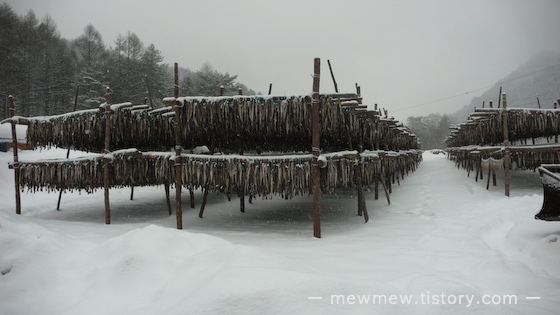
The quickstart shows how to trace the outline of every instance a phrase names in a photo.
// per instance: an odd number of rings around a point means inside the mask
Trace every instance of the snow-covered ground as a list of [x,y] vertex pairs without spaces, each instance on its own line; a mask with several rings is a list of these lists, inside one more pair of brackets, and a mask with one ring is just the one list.
[[[5,165],[13,158],[11,153],[0,153],[0,314],[401,314],[405,313],[426,314],[558,314],[560,307],[560,222],[542,222],[533,218],[542,205],[542,188],[537,172],[513,172],[512,197],[505,197],[501,183],[487,191],[484,182],[476,182],[443,156],[426,153],[419,169],[394,188],[390,207],[381,192],[380,200],[374,200],[372,191],[366,195],[371,221],[365,224],[357,214],[357,201],[352,191],[323,196],[322,239],[312,238],[311,196],[286,201],[279,197],[246,203],[246,213],[240,213],[238,197],[229,202],[225,195],[210,194],[203,220],[197,217],[202,192],[196,191],[197,209],[189,209],[188,192],[184,194],[184,230],[175,229],[175,215],[168,216],[163,187],[135,188],[135,198],[131,202],[129,189],[111,190],[112,225],[104,225],[103,192],[63,194],[61,211],[55,211],[58,193],[22,193],[22,215],[16,215],[14,209],[13,171]],[[20,152],[20,159],[64,157],[66,150]]]

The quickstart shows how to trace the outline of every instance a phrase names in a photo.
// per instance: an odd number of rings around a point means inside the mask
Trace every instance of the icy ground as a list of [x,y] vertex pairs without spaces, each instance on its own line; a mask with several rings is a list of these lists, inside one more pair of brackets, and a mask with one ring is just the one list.
[[[375,201],[371,192],[366,195],[371,221],[367,224],[356,214],[357,202],[352,192],[323,196],[322,239],[312,238],[311,207],[313,197],[302,197],[287,201],[279,197],[246,203],[247,213],[240,213],[238,197],[229,202],[224,195],[211,194],[203,220],[197,217],[202,192],[196,191],[197,209],[189,209],[188,192],[184,194],[184,230],[175,230],[175,215],[168,216],[163,187],[136,188],[134,201],[129,201],[130,189],[111,190],[112,225],[104,225],[103,190],[93,194],[68,193],[63,195],[61,211],[55,211],[58,193],[22,193],[22,216],[14,214],[13,172],[6,165],[12,158],[11,153],[0,153],[0,314],[408,314],[558,314],[560,307],[560,222],[543,222],[532,219],[542,205],[542,188],[537,172],[514,172],[511,197],[505,197],[501,183],[487,191],[484,182],[476,182],[443,156],[426,153],[418,170],[395,187],[389,207],[383,194]],[[21,153],[20,160],[65,156],[65,150],[47,150]]]

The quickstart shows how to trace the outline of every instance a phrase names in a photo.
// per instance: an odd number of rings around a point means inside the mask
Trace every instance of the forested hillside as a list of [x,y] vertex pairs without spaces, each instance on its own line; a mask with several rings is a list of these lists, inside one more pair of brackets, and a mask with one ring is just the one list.
[[554,102],[560,98],[560,53],[556,52],[546,52],[535,56],[509,75],[498,82],[491,88],[478,97],[473,98],[470,104],[464,107],[452,115],[455,122],[464,122],[475,107],[482,107],[483,101],[487,107],[490,100],[493,101],[493,105],[497,106],[500,87],[502,87],[503,91],[507,95],[508,107],[516,108],[537,108],[539,100],[542,108],[552,108]]
[[[78,38],[69,40],[60,37],[55,21],[48,15],[39,20],[32,10],[23,16],[18,16],[8,4],[4,3],[0,5],[0,105],[0,119],[8,116],[8,95],[13,95],[17,104],[17,114],[24,116],[49,115],[72,111],[77,88],[79,84],[78,109],[95,108],[104,101],[105,87],[112,87],[112,102],[124,102],[143,103],[150,93],[154,106],[159,106],[163,97],[173,95],[173,82],[172,66],[163,63],[164,56],[153,44],[145,45],[137,35],[130,31],[125,35],[119,35],[110,45],[106,44],[100,33],[91,24],[84,27],[83,32]],[[256,93],[236,81],[237,75],[221,74],[207,62],[197,72],[186,69],[180,70],[181,95],[218,95],[221,86],[225,87],[226,94],[236,94],[241,87],[245,95]]]

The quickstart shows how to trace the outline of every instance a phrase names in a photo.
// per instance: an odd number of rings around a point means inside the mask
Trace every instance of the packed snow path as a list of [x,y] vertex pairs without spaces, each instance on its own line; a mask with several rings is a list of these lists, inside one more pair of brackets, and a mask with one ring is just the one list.
[[[388,206],[382,192],[378,201],[373,199],[373,191],[367,194],[370,223],[357,216],[357,202],[352,192],[323,196],[322,239],[312,238],[311,198],[255,200],[253,204],[246,204],[246,213],[240,213],[236,197],[229,203],[224,195],[210,195],[204,219],[198,219],[198,209],[184,209],[184,230],[174,230],[175,216],[168,217],[163,188],[136,187],[135,200],[130,201],[128,189],[111,191],[113,225],[104,225],[102,191],[91,195],[74,193],[63,195],[62,211],[55,211],[57,194],[22,194],[22,216],[14,215],[12,173],[7,167],[0,168],[2,178],[9,179],[1,183],[0,228],[0,314],[220,314],[361,314],[413,313],[418,314],[450,313],[457,314],[556,314],[560,306],[560,223],[533,220],[542,205],[542,189],[537,172],[513,172],[511,197],[504,197],[501,183],[487,191],[485,181],[476,182],[443,156],[426,153],[419,169],[393,188],[392,205]],[[22,152],[21,158],[54,155],[65,156],[65,150],[50,150],[42,152]],[[11,154],[0,153],[2,165],[11,160]]]

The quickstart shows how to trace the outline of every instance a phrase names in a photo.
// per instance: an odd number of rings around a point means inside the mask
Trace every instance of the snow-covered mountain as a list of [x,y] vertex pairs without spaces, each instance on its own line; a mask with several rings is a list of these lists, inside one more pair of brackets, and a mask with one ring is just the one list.
[[476,106],[481,108],[484,101],[487,107],[490,100],[495,107],[497,106],[500,88],[507,95],[508,107],[517,108],[538,108],[538,97],[542,108],[552,108],[555,101],[560,98],[560,52],[544,52],[535,56],[521,66],[510,74],[498,82],[491,88],[478,97],[473,98],[470,104],[465,106],[452,115],[454,121],[459,122],[463,122]]

